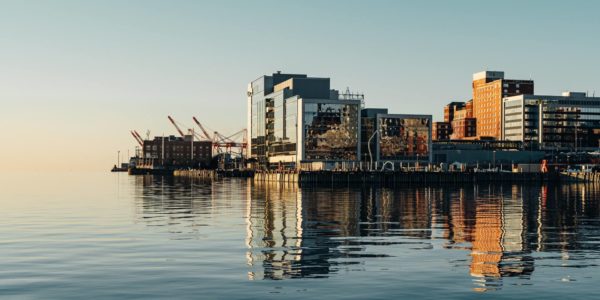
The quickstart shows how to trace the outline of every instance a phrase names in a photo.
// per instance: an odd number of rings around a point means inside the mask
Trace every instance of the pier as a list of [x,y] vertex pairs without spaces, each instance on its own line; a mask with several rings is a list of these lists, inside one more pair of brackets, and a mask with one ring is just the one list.
[[557,182],[561,179],[558,173],[522,173],[500,172],[413,172],[391,171],[348,171],[344,172],[328,171],[304,171],[296,172],[268,171],[266,172],[256,172],[254,176],[254,181],[280,182],[296,182],[300,184],[353,184],[376,183],[386,184],[405,183],[423,183],[427,184],[460,183],[499,182],[532,183],[537,182]]
[[225,177],[240,178],[250,178],[254,176],[254,171],[250,170],[235,170],[237,169],[229,170],[221,170],[199,169],[192,169],[188,170],[173,170],[173,176],[184,177],[188,177],[210,179],[216,179]]

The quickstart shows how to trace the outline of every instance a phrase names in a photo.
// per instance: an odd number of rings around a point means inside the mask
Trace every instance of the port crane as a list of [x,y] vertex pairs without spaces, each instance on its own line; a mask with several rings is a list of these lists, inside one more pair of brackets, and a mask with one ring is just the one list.
[[168,118],[169,120],[176,129],[181,136],[184,137],[185,137],[185,134],[184,133],[177,124],[174,119],[170,116],[168,116]]
[[198,126],[201,130],[204,135],[204,139],[205,138],[209,140],[213,140],[213,139],[203,125],[198,121],[196,117],[193,117],[193,120]]
[[[232,148],[239,148],[239,155],[244,156],[246,152],[247,146],[247,129],[243,129],[228,136],[226,136],[216,131],[215,130],[213,137],[213,148],[219,153],[223,153],[223,152],[231,154],[232,152]],[[235,140],[240,138],[240,136],[243,141],[239,142]]]
[[[216,131],[211,135],[205,126],[195,117],[192,119],[201,130],[205,138],[212,141],[215,152],[219,154],[223,153],[227,153],[232,154],[232,148],[239,148],[240,150],[238,154],[243,156],[247,147],[247,133],[246,129],[241,130],[228,136],[226,136]],[[236,141],[240,139],[241,136],[242,142]]]
[[130,132],[134,138],[140,146],[141,147],[143,147],[143,140],[137,131],[134,130],[130,131]]

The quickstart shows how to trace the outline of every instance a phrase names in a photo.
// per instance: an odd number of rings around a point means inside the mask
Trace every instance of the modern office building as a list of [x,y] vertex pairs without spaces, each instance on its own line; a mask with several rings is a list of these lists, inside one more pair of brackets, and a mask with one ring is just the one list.
[[600,97],[588,97],[586,93],[566,92],[559,96],[533,95],[522,95],[504,98],[502,109],[502,135],[503,139],[523,142],[525,148],[530,149],[559,150],[577,151],[584,150],[597,150],[600,146]]
[[533,80],[522,80],[504,79],[504,72],[498,71],[484,71],[473,74],[473,80],[472,84],[473,92],[473,117],[477,119],[477,136],[497,139],[501,139],[501,120],[502,98],[523,94],[527,95],[534,94],[534,84]]
[[259,168],[267,169],[280,168],[298,168],[301,163],[320,162],[336,163],[343,162],[357,162],[361,156],[360,137],[361,106],[364,96],[350,93],[340,93],[336,90],[330,89],[330,79],[309,77],[303,74],[285,74],[278,72],[268,76],[262,76],[249,84],[248,91],[248,126],[250,130],[249,157],[257,162]]
[[378,138],[377,143],[377,161],[382,162],[389,161],[393,163],[398,162],[431,162],[432,158],[432,115],[426,115],[383,114],[378,114],[377,117]]

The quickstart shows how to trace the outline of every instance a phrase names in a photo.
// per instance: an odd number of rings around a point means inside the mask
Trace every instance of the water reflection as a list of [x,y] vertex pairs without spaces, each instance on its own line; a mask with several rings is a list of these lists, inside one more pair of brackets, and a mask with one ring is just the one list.
[[[472,287],[476,292],[501,289],[509,277],[521,284],[528,284],[537,267],[589,267],[594,259],[600,258],[600,222],[599,187],[579,185],[547,186],[522,186],[518,185],[490,186],[377,188],[365,187],[323,188],[300,188],[295,185],[259,184],[242,180],[211,182],[180,179],[160,179],[149,177],[136,177],[136,219],[150,226],[164,226],[179,234],[178,238],[202,238],[195,234],[197,226],[214,226],[216,217],[229,219],[234,225],[239,219],[245,228],[245,257],[249,280],[304,278],[321,278],[345,271],[364,271],[372,261],[401,259],[409,252],[421,252],[439,256],[450,252],[465,253],[465,261],[448,261],[462,269],[472,277]],[[440,272],[448,272],[446,265],[439,265]]]

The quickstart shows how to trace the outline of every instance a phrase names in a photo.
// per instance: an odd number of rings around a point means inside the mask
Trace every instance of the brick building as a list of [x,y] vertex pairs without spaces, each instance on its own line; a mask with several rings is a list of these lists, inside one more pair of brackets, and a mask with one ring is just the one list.
[[504,79],[504,72],[498,71],[484,71],[473,74],[473,80],[472,84],[473,90],[473,117],[476,118],[477,134],[478,138],[487,137],[497,139],[501,139],[501,118],[502,98],[524,94],[534,94],[534,84],[533,80],[522,80]]
[[436,141],[449,140],[451,135],[452,131],[451,123],[447,122],[434,122],[432,128],[432,140]]
[[465,102],[451,102],[444,107],[444,122],[450,123],[453,121],[454,117],[454,112],[461,109],[465,108]]
[[462,109],[456,110],[454,113],[454,117],[451,123],[452,131],[450,138],[454,140],[471,139],[475,139],[477,135],[477,127],[476,120],[473,116],[473,100],[471,99],[465,103]]
[[[170,166],[191,167],[209,167],[212,157],[212,141],[192,141],[192,136],[186,136],[185,138],[172,136],[167,137],[156,137],[152,140],[145,140],[143,143],[143,158],[155,160],[158,164]],[[193,154],[192,151],[192,143],[193,145]]]

